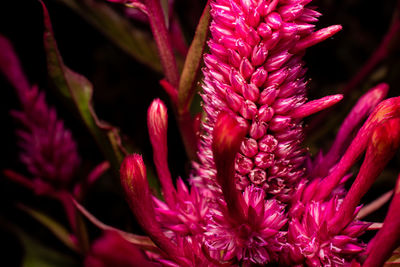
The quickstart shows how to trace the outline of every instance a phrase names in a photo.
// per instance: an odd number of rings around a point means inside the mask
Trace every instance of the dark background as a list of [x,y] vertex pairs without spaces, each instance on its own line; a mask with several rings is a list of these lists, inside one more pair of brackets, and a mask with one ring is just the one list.
[[[83,19],[65,6],[55,0],[44,0],[49,10],[60,51],[67,66],[88,78],[94,85],[94,104],[98,117],[118,127],[130,138],[148,161],[152,161],[151,147],[147,134],[146,111],[153,98],[158,97],[168,103],[167,96],[157,83],[163,77],[137,62],[117,47]],[[381,1],[363,0],[322,0],[314,1],[323,15],[318,24],[319,29],[334,24],[342,24],[343,30],[334,37],[308,50],[305,58],[309,71],[307,75],[310,79],[309,99],[313,99],[329,94],[337,93],[356,73],[378,45],[389,27],[396,4],[394,0]],[[46,91],[48,104],[57,107],[58,116],[65,120],[66,127],[70,129],[78,143],[80,155],[84,159],[80,172],[81,176],[87,174],[91,168],[103,160],[91,137],[78,119],[64,108],[63,104],[50,88],[47,78],[45,56],[42,43],[43,24],[41,7],[37,0],[21,0],[17,1],[2,1],[0,8],[0,32],[12,41],[29,81]],[[45,198],[37,198],[29,191],[5,179],[0,174],[0,226],[9,224],[19,226],[42,243],[75,258],[78,258],[51,235],[44,227],[16,208],[16,203],[23,203],[51,214],[61,222],[67,223],[59,205]],[[338,125],[345,113],[362,93],[381,80],[390,84],[390,96],[400,95],[400,68],[399,41],[390,55],[365,82],[359,86],[329,115],[322,128],[330,129],[320,134],[312,132],[307,142],[312,153],[317,153],[316,147],[327,148],[333,139]],[[90,190],[84,204],[91,211],[104,222],[120,228],[134,230],[135,226],[133,219],[120,191],[118,177],[114,177],[111,173],[107,173]],[[0,170],[7,168],[25,172],[18,160],[18,152],[14,131],[17,125],[9,115],[9,110],[18,109],[19,105],[14,90],[0,74],[0,121],[1,125],[0,154]],[[170,167],[174,177],[180,176],[187,177],[188,165],[172,113],[170,113],[169,126]],[[0,259],[8,266],[19,266],[24,250],[16,237],[5,227],[0,227]],[[176,0],[176,9],[188,40],[191,38],[205,1],[195,0]],[[374,191],[366,195],[366,201],[373,199],[393,186],[399,167],[398,154],[382,175]],[[375,220],[383,220],[384,210],[368,219]],[[91,235],[96,236],[97,231],[91,228]]]

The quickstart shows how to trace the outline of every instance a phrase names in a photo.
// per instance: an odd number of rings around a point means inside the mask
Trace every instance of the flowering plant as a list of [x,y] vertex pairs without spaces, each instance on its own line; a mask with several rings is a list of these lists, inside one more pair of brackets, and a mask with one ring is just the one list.
[[[190,45],[186,46],[174,1],[144,0],[114,0],[109,2],[61,0],[98,28],[127,53],[163,76],[160,82],[171,107],[169,112],[164,101],[156,98],[147,110],[147,125],[157,180],[146,167],[145,161],[119,129],[99,119],[92,104],[93,86],[86,78],[67,67],[59,51],[46,5],[41,1],[44,20],[44,45],[48,74],[56,93],[83,123],[106,160],[89,169],[84,165],[85,157],[78,152],[79,145],[54,108],[50,107],[43,91],[27,80],[11,43],[0,35],[0,68],[17,94],[21,110],[10,112],[19,124],[16,134],[20,150],[20,159],[27,169],[25,173],[8,168],[3,171],[3,176],[33,191],[37,196],[55,199],[61,203],[68,222],[68,229],[44,213],[25,205],[18,206],[44,225],[70,249],[82,257],[85,266],[376,266],[399,263],[395,249],[400,245],[400,221],[395,211],[400,207],[400,177],[394,189],[364,207],[362,199],[394,156],[400,145],[400,97],[386,98],[390,86],[386,82],[377,83],[359,98],[339,127],[333,143],[327,151],[321,150],[314,157],[303,142],[307,133],[304,118],[326,109],[309,124],[309,133],[318,132],[316,125],[332,118],[331,107],[354,92],[358,87],[392,51],[400,30],[400,19],[397,13],[381,44],[357,75],[344,88],[342,93],[308,101],[306,95],[309,83],[303,58],[308,48],[330,38],[343,28],[339,24],[317,30],[315,25],[321,15],[311,0],[212,0],[206,3]],[[145,234],[132,233],[103,223],[85,208],[91,189],[108,170],[110,176],[119,177],[121,188],[138,226]],[[168,114],[174,116],[190,166],[184,177],[175,179],[169,167]],[[367,222],[364,217],[378,210],[390,199],[390,205],[383,222]],[[152,39],[139,28],[132,28],[121,14],[150,28]],[[103,232],[95,237],[90,236],[86,226],[85,217]],[[203,111],[194,115],[192,111],[199,86]],[[7,226],[16,232],[26,245],[27,237],[17,226]],[[350,170],[363,156],[361,167],[355,171]]]

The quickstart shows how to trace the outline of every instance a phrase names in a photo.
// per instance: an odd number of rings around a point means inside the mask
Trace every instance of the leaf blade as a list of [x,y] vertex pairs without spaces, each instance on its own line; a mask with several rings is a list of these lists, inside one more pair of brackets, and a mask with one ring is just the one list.
[[70,234],[66,228],[47,215],[41,212],[21,204],[17,206],[25,212],[35,219],[43,225],[51,232],[64,244],[69,248],[76,252],[80,251],[79,250],[78,246],[75,244],[71,238]]
[[[118,129],[101,122],[97,117],[92,106],[93,86],[85,77],[73,71],[64,65],[62,58],[58,50],[58,47],[53,32],[49,14],[42,1],[45,28],[44,37],[44,41],[49,75],[54,84],[65,98],[76,107],[81,118],[85,125],[96,141],[105,156],[115,171],[118,171],[120,164],[124,157],[124,150],[114,144],[119,144],[118,140],[113,140],[117,138]],[[112,132],[115,134],[108,134]]]
[[210,8],[209,3],[207,3],[196,29],[195,35],[191,44],[184,64],[179,83],[178,92],[178,107],[180,111],[188,110],[191,104],[193,97],[195,93],[195,81],[199,74],[200,67],[202,62],[202,57],[206,42],[207,38],[210,21]]
[[131,24],[128,20],[120,15],[105,3],[88,0],[55,0],[62,3],[72,9],[111,40],[115,44],[124,51],[140,62],[148,66],[159,73],[163,72],[161,66],[158,56],[157,49],[153,40],[148,33],[133,26]]

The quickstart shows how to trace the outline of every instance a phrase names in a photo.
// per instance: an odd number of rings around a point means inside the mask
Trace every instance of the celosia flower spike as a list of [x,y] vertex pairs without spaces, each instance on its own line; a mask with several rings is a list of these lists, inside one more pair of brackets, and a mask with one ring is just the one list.
[[52,182],[54,186],[63,187],[67,186],[71,181],[80,162],[76,144],[69,130],[65,129],[63,121],[58,118],[55,109],[49,107],[46,102],[44,92],[40,92],[36,86],[30,87],[26,78],[21,68],[17,57],[9,41],[0,35],[0,69],[7,77],[16,89],[20,101],[22,105],[22,111],[12,111],[12,115],[22,124],[23,128],[17,131],[19,139],[19,145],[22,150],[20,154],[21,161],[25,164],[30,173],[37,179],[48,182]]
[[200,164],[197,168],[199,177],[193,180],[197,185],[207,187],[218,194],[218,187],[214,183],[215,167],[211,157],[212,133],[218,114],[222,111],[234,112],[244,123],[249,125],[247,134],[237,155],[235,169],[237,187],[243,192],[246,186],[252,185],[262,188],[269,196],[273,196],[284,202],[289,202],[292,192],[305,173],[305,151],[300,145],[303,135],[301,118],[328,107],[339,100],[341,96],[334,96],[306,103],[305,92],[306,84],[302,58],[305,49],[331,36],[342,28],[337,25],[313,33],[314,27],[313,23],[321,15],[308,5],[310,1],[306,0],[284,1],[262,1],[216,0],[211,2],[211,13],[213,20],[210,27],[212,38],[208,43],[211,53],[204,56],[205,66],[204,73],[203,97],[206,116],[199,151]]
[[344,226],[354,219],[356,208],[364,194],[365,194],[378,176],[392,157],[400,145],[400,118],[393,118],[377,126],[372,135],[368,147],[364,161],[357,177],[346,196],[337,214],[337,217],[328,223],[329,230],[333,233],[340,231]]
[[152,102],[152,103],[148,110],[147,121],[148,125],[148,129],[151,142],[153,149],[153,156],[159,180],[160,180],[164,197],[167,203],[170,207],[174,207],[175,203],[175,197],[176,193],[168,166],[168,162],[167,157],[168,157],[167,140],[167,131],[168,123],[167,108],[161,100],[157,99]]

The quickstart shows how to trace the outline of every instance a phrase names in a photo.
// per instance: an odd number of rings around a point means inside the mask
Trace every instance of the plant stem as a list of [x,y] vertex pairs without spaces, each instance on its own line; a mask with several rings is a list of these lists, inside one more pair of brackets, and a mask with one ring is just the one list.
[[147,7],[148,15],[152,32],[154,36],[160,57],[161,63],[163,67],[164,73],[168,82],[176,88],[177,88],[179,81],[179,76],[176,63],[176,60],[174,56],[172,47],[168,32],[165,23],[164,15],[159,0],[145,0],[144,2]]

